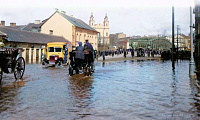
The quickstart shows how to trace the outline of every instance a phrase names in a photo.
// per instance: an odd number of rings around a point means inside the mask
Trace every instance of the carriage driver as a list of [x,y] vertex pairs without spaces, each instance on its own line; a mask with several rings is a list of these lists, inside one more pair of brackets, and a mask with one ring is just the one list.
[[93,46],[87,41],[89,40],[85,40],[85,46],[84,44],[85,49],[84,53],[85,51],[85,59],[88,65],[90,66],[90,65],[93,61]]
[[84,52],[83,52],[85,48],[82,46],[82,42],[77,43],[80,45],[76,47],[76,51],[75,56],[76,60],[75,58],[76,64],[76,68],[78,73],[78,71],[81,67],[82,69],[82,64],[84,60],[85,56],[84,57]]

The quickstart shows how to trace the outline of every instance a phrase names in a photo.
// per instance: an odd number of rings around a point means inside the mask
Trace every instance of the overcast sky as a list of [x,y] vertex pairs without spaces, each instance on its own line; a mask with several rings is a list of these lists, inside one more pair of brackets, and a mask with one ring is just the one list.
[[60,12],[61,11],[65,11],[67,15],[71,15],[82,20],[87,23],[89,22],[89,18],[92,12],[93,12],[95,23],[102,23],[106,13],[110,22],[110,34],[122,32],[128,36],[139,35],[154,35],[166,33],[167,35],[171,35],[172,23],[172,5],[175,9],[175,30],[177,25],[179,25],[181,29],[180,32],[188,35],[189,31],[190,17],[190,6],[194,7],[194,0],[0,0],[1,3],[0,8],[0,20],[5,20],[7,26],[11,22],[15,22],[19,25],[25,25],[36,20],[43,20],[51,16],[54,12],[54,8],[58,8]]

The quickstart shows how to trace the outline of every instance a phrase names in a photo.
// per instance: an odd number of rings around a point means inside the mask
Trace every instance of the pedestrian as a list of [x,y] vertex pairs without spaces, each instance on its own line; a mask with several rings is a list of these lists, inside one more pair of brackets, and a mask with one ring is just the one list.
[[114,51],[112,49],[112,57],[114,57]]
[[103,61],[105,61],[105,51],[104,50],[102,51]]
[[132,48],[131,52],[131,56],[134,57],[134,50]]
[[148,52],[148,57],[150,57],[150,50],[148,50],[148,51],[147,54]]
[[67,45],[66,44],[65,46],[64,53],[65,51],[64,56],[64,63],[65,65],[67,61],[68,49]]
[[126,58],[126,51],[124,49],[124,58]]
[[154,51],[151,51],[151,56],[154,57]]
[[82,46],[82,42],[77,43],[80,45],[76,47],[76,51],[75,56],[76,65],[77,73],[79,73],[79,69],[83,68],[82,67],[82,64],[85,57],[84,54],[84,49],[86,49]]

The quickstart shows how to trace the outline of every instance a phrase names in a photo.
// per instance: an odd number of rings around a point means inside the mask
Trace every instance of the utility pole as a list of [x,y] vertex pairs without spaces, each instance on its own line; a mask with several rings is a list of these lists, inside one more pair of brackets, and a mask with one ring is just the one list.
[[172,60],[172,69],[175,69],[175,67],[174,63],[175,65],[174,60],[174,6],[172,6],[172,54],[171,52]]
[[178,33],[179,25],[177,25],[177,62],[178,60],[178,51],[179,47],[178,42],[179,44],[178,39]]
[[189,74],[190,76],[194,76],[195,75],[194,70],[195,72],[195,64],[193,56],[194,49],[193,46],[193,29],[192,16],[192,7],[190,7],[190,35],[191,49],[191,55],[189,69]]

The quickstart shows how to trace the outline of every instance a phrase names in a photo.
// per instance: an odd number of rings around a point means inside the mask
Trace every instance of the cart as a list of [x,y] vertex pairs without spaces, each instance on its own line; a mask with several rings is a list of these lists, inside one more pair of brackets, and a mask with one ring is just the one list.
[[25,67],[25,61],[23,57],[21,57],[22,49],[20,48],[14,48],[0,47],[0,84],[1,86],[2,78],[3,73],[7,73],[8,74],[14,73],[14,76],[16,80],[21,79],[22,79],[23,75],[24,75]]
[[[93,54],[95,53],[91,53],[89,54],[90,58],[88,59],[90,59],[87,63],[87,61],[85,58],[82,62],[84,63],[82,63],[82,67],[81,70],[82,68],[82,73],[87,76],[91,76],[94,71],[94,56]],[[70,57],[69,58],[70,62],[69,60],[69,75],[71,76],[75,74],[79,74],[80,72],[77,68],[76,58],[75,57],[75,53],[73,49],[72,52],[69,52]],[[89,61],[89,65],[88,63]],[[85,55],[86,57],[86,54]]]

